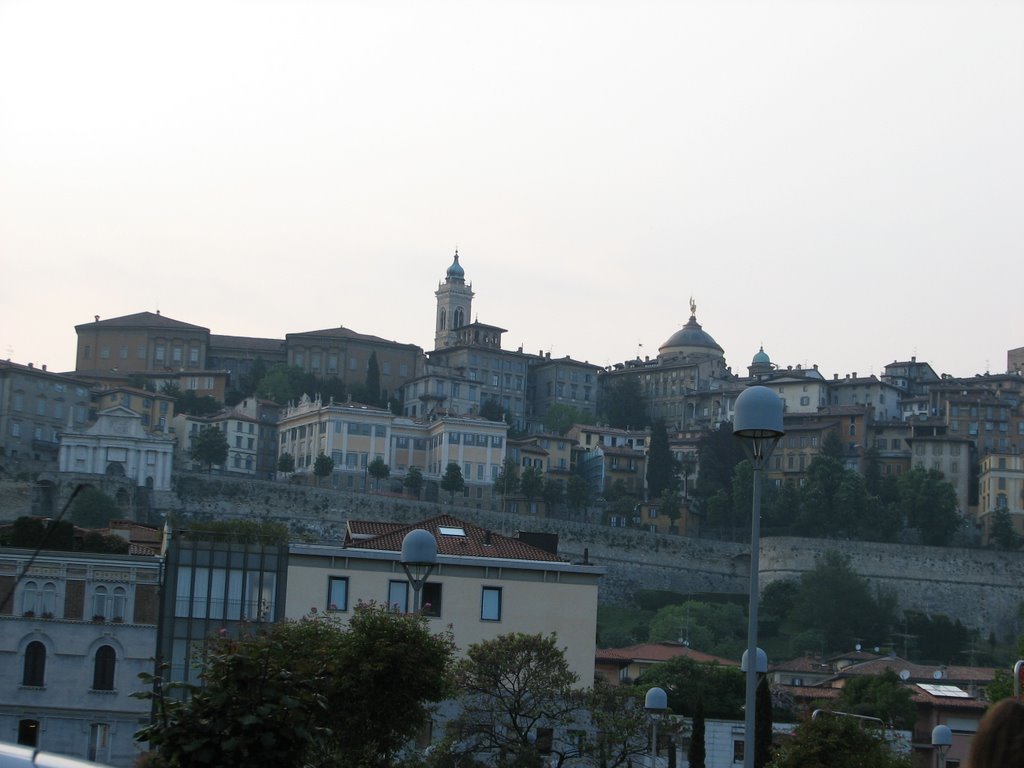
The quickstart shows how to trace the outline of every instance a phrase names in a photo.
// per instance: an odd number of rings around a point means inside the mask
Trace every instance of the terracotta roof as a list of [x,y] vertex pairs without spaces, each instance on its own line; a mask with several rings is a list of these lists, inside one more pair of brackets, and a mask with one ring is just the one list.
[[[915,664],[900,658],[889,656],[854,664],[841,669],[840,674],[844,676],[879,674],[889,668],[898,673],[904,670],[909,672],[909,680],[939,684],[973,683],[983,685],[993,681],[996,669],[985,667],[951,666],[941,666]],[[935,678],[935,672],[941,672],[941,677]]]
[[[400,552],[405,535],[413,529],[423,529],[432,533],[437,541],[439,555],[452,556],[484,557],[531,561],[564,562],[561,557],[513,538],[495,533],[445,514],[413,524],[398,526],[372,538],[352,543],[349,548]],[[466,535],[453,535],[442,532],[442,528],[459,529]]]
[[629,663],[637,661],[661,662],[680,657],[686,657],[696,662],[705,664],[716,663],[725,666],[739,667],[738,661],[708,654],[677,643],[669,642],[639,644],[621,648],[598,649],[595,656],[598,661]]
[[208,328],[172,319],[161,314],[147,311],[119,317],[85,323],[75,326],[76,330],[84,330],[97,325],[109,328],[113,327],[136,328],[140,327],[185,329],[208,332]]
[[832,664],[820,658],[804,656],[796,659],[770,664],[770,671],[802,672],[809,673],[830,675],[834,673],[834,668]]
[[362,334],[342,326],[337,328],[331,328],[286,334],[286,339],[292,339],[304,337],[318,337],[341,338],[367,342],[395,345],[412,348],[416,348],[416,345],[389,340],[374,335]]
[[396,523],[375,521],[349,520],[347,524],[345,539],[346,546],[357,540],[364,540],[385,534],[406,527],[406,525],[401,523]]

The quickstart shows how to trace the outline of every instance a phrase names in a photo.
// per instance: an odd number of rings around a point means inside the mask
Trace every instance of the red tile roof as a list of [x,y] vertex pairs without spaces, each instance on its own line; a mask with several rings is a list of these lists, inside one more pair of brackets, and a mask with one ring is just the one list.
[[677,643],[669,642],[639,644],[621,648],[597,649],[596,656],[597,661],[630,663],[640,661],[657,663],[680,657],[686,657],[696,662],[705,664],[716,663],[725,666],[739,667],[738,661],[708,654]]
[[[412,524],[400,525],[373,537],[348,544],[348,548],[400,552],[405,535],[411,530],[422,529],[429,531],[437,541],[439,555],[454,556],[483,557],[544,562],[564,562],[561,557],[513,538],[504,536],[445,514]],[[355,530],[370,530],[371,523],[364,521],[350,521],[349,526],[356,525]],[[465,535],[452,535],[442,532],[441,528],[461,529]]]

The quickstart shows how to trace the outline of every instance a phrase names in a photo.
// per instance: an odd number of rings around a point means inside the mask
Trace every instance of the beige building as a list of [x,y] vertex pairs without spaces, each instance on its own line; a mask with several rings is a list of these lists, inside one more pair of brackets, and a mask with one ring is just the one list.
[[1015,533],[1024,536],[1024,457],[1018,453],[1012,454],[989,454],[982,459],[979,487],[979,496],[978,521],[981,527],[983,544],[988,545],[990,538],[993,515],[1000,510],[1008,511]]
[[554,552],[486,530],[446,515],[409,525],[352,522],[345,546],[290,544],[287,583],[286,616],[295,620],[309,613],[312,608],[346,621],[357,603],[373,601],[404,611],[413,609],[413,595],[399,560],[402,541],[409,531],[420,527],[433,533],[438,545],[438,564],[423,587],[421,601],[423,612],[437,632],[451,628],[460,655],[471,645],[510,632],[556,634],[570,666],[579,677],[581,687],[592,685],[594,674],[598,584],[605,569],[596,566],[567,563]]
[[411,467],[419,468],[428,484],[427,498],[434,498],[441,478],[451,462],[459,465],[465,483],[463,497],[471,502],[490,505],[492,484],[504,462],[508,427],[505,423],[471,416],[444,415],[428,420],[395,416],[390,411],[356,403],[324,402],[304,396],[298,404],[284,409],[279,423],[279,451],[294,456],[297,473],[310,474],[318,456],[321,452],[334,460],[333,486],[366,490],[371,487],[372,479],[368,477],[368,465],[380,457],[391,470],[391,482],[400,483]]
[[209,329],[165,317],[158,313],[144,312],[103,320],[97,314],[93,322],[75,326],[77,337],[76,372],[80,374],[104,374],[114,372],[125,374],[167,370],[176,371],[205,369],[210,334]]
[[910,444],[912,467],[938,471],[942,474],[944,480],[952,485],[955,490],[959,513],[966,516],[970,510],[968,501],[971,448],[971,441],[963,437],[937,434],[935,435],[917,435],[906,440]]
[[152,431],[166,432],[170,430],[174,415],[174,398],[162,393],[149,391],[126,386],[117,386],[96,392],[96,407],[100,411],[120,406],[139,414],[143,428]]

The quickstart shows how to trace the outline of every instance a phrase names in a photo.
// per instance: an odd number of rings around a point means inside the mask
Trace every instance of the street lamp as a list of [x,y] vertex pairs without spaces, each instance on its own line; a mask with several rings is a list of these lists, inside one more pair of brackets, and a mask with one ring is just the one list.
[[[661,687],[652,687],[647,691],[645,699],[645,709],[653,715],[655,715],[667,709],[667,694]],[[655,768],[655,764],[657,747],[657,719],[652,716],[652,739],[649,768]]]
[[[753,497],[751,530],[750,579],[747,656],[759,660],[757,656],[758,584],[762,475],[768,459],[785,431],[783,425],[783,405],[781,399],[768,387],[754,386],[745,390],[737,397],[734,408],[734,436],[740,439],[753,465]],[[758,663],[746,667],[744,751],[744,768],[753,768],[755,741],[755,701]]]
[[952,733],[950,728],[942,723],[934,727],[931,734],[931,744],[937,750],[936,761],[937,768],[944,764],[945,760],[945,756],[952,744]]
[[435,538],[430,532],[423,529],[416,529],[409,532],[403,539],[400,560],[401,564],[414,593],[413,610],[418,611],[420,607],[420,592],[423,585],[436,565],[437,561],[437,543]]

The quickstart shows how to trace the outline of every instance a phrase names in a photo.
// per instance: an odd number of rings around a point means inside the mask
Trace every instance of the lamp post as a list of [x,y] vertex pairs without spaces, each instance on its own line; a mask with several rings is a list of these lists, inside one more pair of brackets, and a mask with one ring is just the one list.
[[[768,459],[785,431],[783,425],[783,405],[781,400],[769,387],[753,386],[742,392],[736,400],[734,408],[734,436],[740,439],[753,465],[753,501],[752,508],[747,657],[757,659],[758,583],[762,475]],[[758,663],[747,664],[745,699],[744,768],[753,768],[755,744],[755,701]]]
[[[667,694],[661,687],[652,687],[647,692],[645,698],[645,709],[653,715],[655,715],[667,709]],[[652,738],[649,768],[655,768],[655,764],[657,748],[657,719],[652,716]]]
[[430,532],[423,529],[415,529],[406,534],[403,540],[400,559],[401,564],[414,593],[413,611],[418,611],[420,607],[420,593],[423,585],[436,565],[437,561],[437,543],[435,538]]
[[951,729],[942,723],[934,727],[931,734],[931,744],[936,750],[936,768],[941,768],[945,761],[945,756],[952,744],[952,736]]

